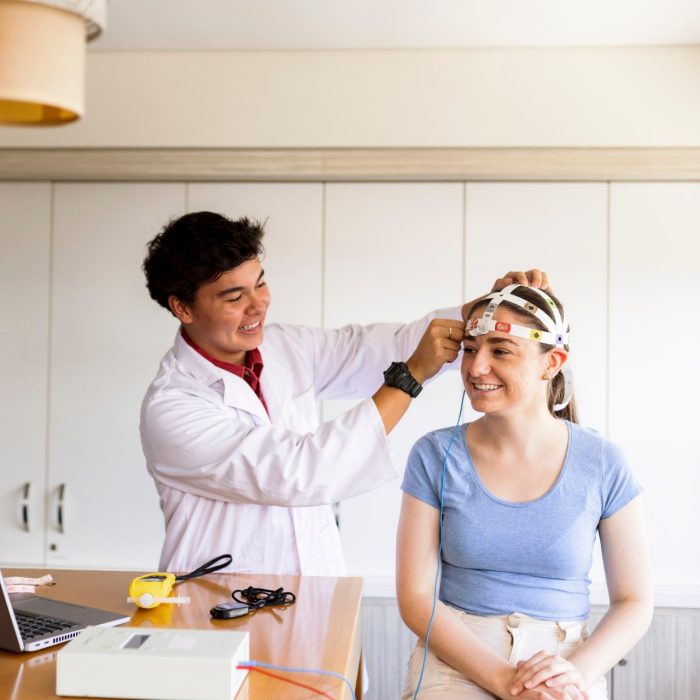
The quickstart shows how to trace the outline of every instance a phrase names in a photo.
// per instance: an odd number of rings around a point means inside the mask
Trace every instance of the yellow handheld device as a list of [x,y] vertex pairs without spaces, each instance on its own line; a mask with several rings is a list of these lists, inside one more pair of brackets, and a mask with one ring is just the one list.
[[129,595],[126,602],[134,603],[141,608],[149,609],[154,608],[163,603],[173,604],[190,603],[190,596],[175,596],[171,595],[172,588],[177,584],[224,569],[232,563],[232,556],[228,554],[223,554],[202,565],[190,573],[179,575],[166,572],[155,572],[142,575],[132,580],[129,587]]
[[176,582],[175,574],[164,572],[154,572],[134,578],[129,587],[129,596],[126,602],[132,602],[144,609],[154,608],[161,603],[177,604],[190,602],[190,598],[186,596],[171,596],[172,587]]

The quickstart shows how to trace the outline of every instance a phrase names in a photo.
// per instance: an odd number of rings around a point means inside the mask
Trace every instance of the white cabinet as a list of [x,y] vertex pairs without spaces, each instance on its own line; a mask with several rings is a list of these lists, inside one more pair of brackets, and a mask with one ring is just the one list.
[[[351,322],[410,321],[434,309],[457,304],[462,296],[463,184],[335,184],[326,186],[324,292],[324,322],[327,327],[337,327]],[[401,501],[399,482],[394,481],[370,493],[342,502],[340,506],[340,526],[349,572],[367,577],[394,575],[395,530]],[[457,417],[462,385],[458,372],[450,372],[430,385],[413,403],[407,415],[391,435],[391,443],[399,464],[404,465],[409,451],[416,439],[429,430],[453,424]],[[350,407],[350,402],[330,401],[324,403],[324,419]],[[377,387],[383,378],[377,377]]]
[[613,439],[624,445],[645,488],[645,498],[656,583],[696,587],[700,579],[700,549],[694,541],[700,528],[700,511],[696,505],[700,476],[700,438],[697,403],[700,392],[700,372],[698,360],[700,333],[698,302],[700,295],[700,185],[693,183],[613,184],[611,190],[610,241],[610,365],[616,370],[610,374],[610,432]]
[[[600,429],[624,447],[645,486],[656,586],[671,584],[695,590],[700,579],[700,549],[687,546],[687,534],[700,530],[696,497],[700,464],[695,402],[700,390],[697,356],[700,280],[700,185],[695,183],[631,184],[579,183],[283,183],[64,184],[0,182],[0,289],[5,305],[0,352],[0,562],[19,564],[154,567],[164,531],[154,486],[146,473],[138,437],[139,404],[160,359],[172,342],[178,323],[148,297],[140,268],[147,243],[168,219],[187,211],[205,209],[266,220],[268,253],[264,261],[272,293],[270,319],[335,327],[348,322],[409,321],[426,311],[480,295],[507,269],[540,267],[551,273],[553,286],[568,306],[572,324],[572,362],[583,423]],[[351,573],[390,580],[394,569],[394,536],[401,494],[397,481],[341,505],[341,532]],[[460,375],[452,371],[425,390],[390,437],[400,465],[414,441],[428,430],[455,423],[461,391]],[[327,402],[322,409],[326,419],[349,407],[348,402]],[[24,484],[28,484],[26,532],[22,508]],[[592,578],[603,580],[599,561]],[[64,494],[59,525],[59,492]]]
[[4,304],[0,351],[0,560],[17,564],[28,564],[42,560],[44,548],[46,420],[49,292],[49,258],[51,187],[48,183],[0,183],[0,296]]
[[184,185],[60,185],[3,183],[0,187],[0,245],[0,283],[6,306],[0,355],[0,374],[3,397],[0,407],[0,561],[7,563],[85,567],[155,567],[164,530],[154,486],[146,473],[138,433],[140,400],[176,330],[174,321],[148,297],[140,267],[147,242],[171,216],[181,213],[184,207]]
[[[697,663],[697,649],[700,642],[699,626],[700,611],[680,608],[657,608],[649,632],[626,657],[607,674],[610,700],[695,700],[698,696],[697,688],[700,684],[700,668]],[[363,653],[371,681],[364,700],[381,700],[399,697],[406,673],[408,659],[416,639],[415,635],[402,624],[394,598],[365,598],[362,609]],[[598,623],[607,609],[594,605],[589,619],[591,629]]]
[[140,402],[162,356],[171,344],[178,326],[174,318],[149,298],[141,268],[147,242],[170,220],[186,210],[210,209],[235,217],[245,215],[265,221],[270,253],[264,261],[273,296],[270,318],[321,325],[322,233],[323,185],[171,184],[4,184],[0,185],[1,290],[8,304],[0,353],[3,400],[0,406],[0,562],[77,567],[155,568],[162,542],[163,524],[155,487],[146,471],[138,434]]
[[[488,291],[495,279],[509,270],[537,267],[548,271],[569,312],[574,327],[572,358],[583,421],[605,432],[607,425],[606,383],[607,273],[607,184],[471,184],[461,184],[380,184],[328,185],[326,191],[325,282],[325,325],[332,326],[351,321],[408,320],[429,309],[473,298]],[[367,576],[391,576],[394,565],[394,538],[400,500],[399,483],[391,483],[376,491],[341,504],[341,532],[350,571]],[[455,424],[462,384],[457,373],[450,373],[421,395],[390,439],[402,465],[414,440],[431,429]],[[324,406],[324,416],[333,415],[348,405]],[[463,420],[475,417],[467,404]]]
[[649,631],[633,650],[612,670],[612,700],[693,700],[698,697],[698,688],[700,684],[700,667],[697,662],[698,656],[697,650],[700,643],[700,610],[689,609],[658,608],[655,612]]
[[171,217],[181,214],[184,208],[184,186],[180,184],[62,184],[55,187],[53,222],[53,244],[49,419],[48,482],[49,495],[47,564],[81,567],[155,567],[162,542],[163,524],[154,486],[146,471],[138,433],[140,402],[162,356],[171,344],[178,325],[169,313],[149,298],[141,269],[146,244]]

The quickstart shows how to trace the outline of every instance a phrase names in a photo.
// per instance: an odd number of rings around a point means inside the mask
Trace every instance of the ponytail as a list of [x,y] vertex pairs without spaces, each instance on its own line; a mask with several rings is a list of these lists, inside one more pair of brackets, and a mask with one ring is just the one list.
[[554,417],[563,419],[575,423],[579,423],[578,418],[575,401],[575,397],[572,395],[570,400],[565,407],[557,411],[554,410],[554,406],[562,402],[564,397],[564,375],[559,371],[549,383],[548,396],[547,398],[549,411]]

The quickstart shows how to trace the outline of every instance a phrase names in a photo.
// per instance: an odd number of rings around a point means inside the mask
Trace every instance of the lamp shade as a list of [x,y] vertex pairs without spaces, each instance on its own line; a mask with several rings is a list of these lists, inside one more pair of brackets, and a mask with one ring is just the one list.
[[[86,41],[100,34],[104,21],[105,1],[88,3],[79,1],[59,0],[42,2],[33,0],[0,0],[0,123],[21,125],[54,125],[68,123],[82,116],[84,109],[84,85]],[[88,10],[101,10],[95,19],[95,13],[83,14]]]

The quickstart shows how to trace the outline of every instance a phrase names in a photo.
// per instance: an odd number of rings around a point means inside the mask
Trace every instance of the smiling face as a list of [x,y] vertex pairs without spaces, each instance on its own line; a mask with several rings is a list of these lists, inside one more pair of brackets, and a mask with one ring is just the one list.
[[[540,343],[494,331],[483,335],[465,337],[461,369],[465,389],[474,410],[488,414],[504,414],[519,410],[547,410],[548,373],[552,375],[561,367],[565,353],[557,350],[542,351]],[[533,325],[522,317],[503,307],[499,307],[494,314],[494,320],[519,325]],[[476,310],[472,317],[479,318],[483,308]]]
[[193,304],[187,304],[171,295],[169,305],[175,316],[179,319],[191,340],[215,359],[235,364],[244,365],[246,353],[262,344],[265,317],[270,301],[270,294],[264,279],[264,272],[258,258],[254,258],[225,273],[212,282],[206,283],[198,288]]

